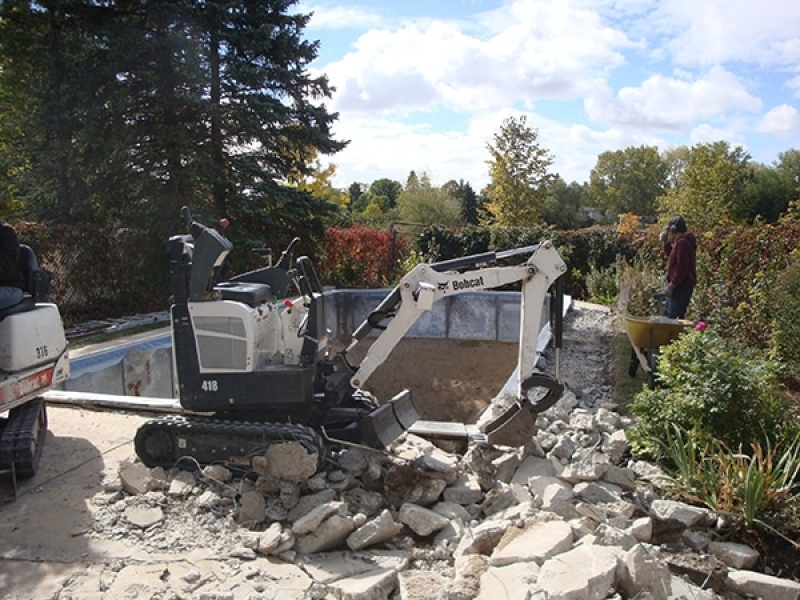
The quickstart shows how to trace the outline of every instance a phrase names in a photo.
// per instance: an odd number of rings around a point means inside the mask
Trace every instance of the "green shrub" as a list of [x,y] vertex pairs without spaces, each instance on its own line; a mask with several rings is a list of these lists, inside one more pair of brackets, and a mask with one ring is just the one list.
[[800,524],[792,513],[796,501],[791,491],[800,478],[800,436],[796,435],[785,442],[765,446],[754,444],[749,454],[733,452],[715,440],[700,442],[693,431],[684,431],[673,425],[666,438],[658,442],[665,459],[666,475],[656,478],[655,482],[665,489],[674,498],[706,506],[732,518],[732,527],[736,529],[748,529],[760,524],[785,531],[795,531]]
[[800,377],[800,321],[797,317],[800,312],[800,262],[796,251],[793,256],[794,260],[790,266],[778,276],[773,295],[773,325],[770,343],[772,349],[781,366],[782,373],[791,377]]
[[725,335],[764,349],[770,340],[775,312],[775,299],[776,281],[792,262],[792,254],[800,244],[800,224],[786,221],[775,224],[752,226],[722,227],[699,234],[697,261],[698,283],[692,301],[693,313],[702,319],[725,327]]
[[607,305],[613,305],[619,297],[618,272],[618,265],[616,264],[607,268],[599,268],[591,267],[586,277],[586,286],[589,300],[596,303]]
[[654,271],[649,264],[635,259],[633,265],[625,264],[619,269],[619,277],[620,299],[618,308],[621,312],[631,316],[644,317],[662,314],[661,306],[654,298],[654,294],[663,292],[665,286],[663,273],[659,271]]
[[692,431],[698,443],[718,441],[734,451],[747,451],[755,444],[766,445],[785,436],[790,422],[788,405],[776,380],[774,363],[768,359],[756,356],[746,346],[723,338],[711,327],[700,331],[690,331],[664,347],[658,365],[655,389],[645,389],[638,393],[628,407],[637,420],[627,432],[633,453],[658,458],[662,456],[660,441],[666,439],[673,424],[685,431]]

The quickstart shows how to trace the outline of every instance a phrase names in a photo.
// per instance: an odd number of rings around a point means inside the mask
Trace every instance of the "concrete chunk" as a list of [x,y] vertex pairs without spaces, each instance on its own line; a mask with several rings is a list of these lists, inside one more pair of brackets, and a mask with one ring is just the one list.
[[476,600],[529,600],[532,596],[532,588],[536,583],[539,573],[539,566],[534,563],[527,562],[502,566],[490,566],[480,578],[480,590]]
[[336,581],[372,571],[390,569],[397,571],[404,569],[408,562],[408,554],[404,552],[395,550],[374,550],[367,553],[358,553],[347,551],[335,551],[303,556],[298,561],[300,566],[316,581],[326,585]]
[[175,476],[170,483],[167,493],[170,496],[188,496],[193,490],[196,483],[193,473],[181,470]]
[[531,456],[527,456],[522,462],[516,470],[512,478],[511,482],[523,485],[527,485],[531,477],[546,476],[555,476],[555,467],[550,459]]
[[490,461],[495,472],[495,476],[498,481],[505,483],[510,483],[520,463],[520,458],[517,453],[507,452]]
[[605,463],[590,462],[584,461],[580,461],[566,466],[559,474],[560,478],[573,484],[585,481],[594,481],[598,480],[604,476],[609,466]]
[[566,551],[572,546],[573,540],[572,527],[564,521],[556,520],[543,522],[534,522],[526,525],[523,530],[513,528],[508,530],[491,556],[490,561],[493,566],[503,566],[520,562],[534,562],[541,565],[546,559]]
[[608,504],[618,502],[622,499],[622,491],[618,486],[602,481],[596,481],[594,482],[582,482],[575,485],[573,489],[574,493],[582,500],[594,504]]
[[800,600],[800,583],[756,572],[744,570],[734,570],[729,572],[726,581],[726,589],[742,594],[772,600]]
[[232,474],[230,470],[221,465],[207,465],[201,470],[204,476],[218,482],[229,482],[232,478]]
[[348,536],[346,541],[351,550],[358,550],[390,540],[395,536],[403,529],[403,525],[396,522],[388,510],[384,510],[378,517],[367,522]]
[[462,475],[455,483],[444,490],[442,497],[447,501],[454,502],[461,505],[477,504],[483,500],[483,492],[475,476],[469,474],[467,475]]
[[604,444],[604,448],[609,458],[609,461],[614,464],[618,464],[628,450],[629,446],[626,434],[624,430],[619,430],[613,432],[606,440]]
[[298,537],[295,542],[294,549],[301,554],[306,554],[331,550],[336,548],[345,543],[347,536],[356,528],[352,518],[345,517],[338,514],[334,514],[325,520],[311,533]]
[[119,470],[120,481],[123,489],[133,495],[145,494],[149,489],[149,482],[151,478],[150,469],[142,463],[136,462],[124,461],[120,463]]
[[334,501],[336,497],[336,492],[331,489],[326,489],[316,493],[301,497],[296,505],[289,511],[288,516],[289,521],[294,522],[311,512],[314,508]]
[[490,555],[504,535],[510,524],[503,522],[497,522],[487,521],[469,530],[462,537],[454,553],[456,559],[465,554],[479,554]]
[[744,544],[729,542],[710,542],[708,549],[709,553],[715,556],[727,565],[736,569],[750,569],[756,565],[760,557],[759,553],[754,549]]
[[709,523],[713,521],[713,517],[708,510],[676,501],[659,499],[652,502],[650,507],[655,516],[662,520],[678,520],[688,528],[705,523]]
[[426,472],[417,467],[409,465],[397,465],[388,470],[384,479],[384,488],[388,502],[393,506],[398,507],[407,502],[426,506],[432,504],[438,500],[447,484],[442,474]]
[[548,560],[543,564],[537,583],[546,592],[548,600],[601,600],[613,594],[615,576],[620,550],[603,546],[591,546],[583,545]]
[[142,529],[146,529],[162,521],[164,517],[163,512],[159,507],[141,507],[133,506],[125,509],[123,513],[125,518],[130,524]]
[[651,541],[652,535],[652,519],[649,517],[641,517],[632,521],[626,531],[635,538],[638,542],[648,543]]
[[445,527],[449,524],[449,520],[445,517],[432,510],[410,503],[405,503],[400,509],[398,515],[399,521],[407,526],[418,535],[423,536],[427,536]]
[[451,600],[472,600],[477,596],[480,586],[480,581],[483,575],[488,568],[488,558],[482,555],[464,555],[456,560],[456,575],[452,584],[449,590],[448,597]]
[[310,452],[300,442],[288,441],[278,444],[272,444],[267,448],[266,457],[267,462],[266,469],[267,474],[287,481],[302,482],[316,474],[318,457],[316,453]]
[[636,489],[636,476],[633,470],[631,469],[621,467],[611,464],[609,464],[602,478],[603,481],[620,487],[622,490],[630,492]]
[[241,524],[262,523],[265,518],[266,503],[263,495],[257,492],[252,491],[242,494],[240,502],[239,514],[236,521]]
[[385,600],[397,586],[398,580],[397,572],[393,569],[382,569],[360,574],[337,581],[328,585],[329,590],[337,600]]
[[672,588],[671,581],[672,577],[667,565],[656,556],[649,552],[641,545],[637,544],[626,553],[623,560],[624,574],[621,578],[621,585],[628,597],[641,597],[647,594],[654,600],[666,600],[671,597]]
[[293,533],[300,535],[315,531],[328,518],[336,514],[342,515],[346,514],[347,506],[345,502],[329,502],[314,508],[306,515],[298,519],[292,526]]
[[283,528],[280,523],[272,523],[265,531],[258,534],[256,540],[255,549],[259,554],[268,555],[272,554],[281,544],[283,540]]
[[431,509],[449,519],[455,519],[459,520],[463,523],[467,523],[472,519],[469,513],[462,505],[452,502],[446,501],[442,501],[435,504]]

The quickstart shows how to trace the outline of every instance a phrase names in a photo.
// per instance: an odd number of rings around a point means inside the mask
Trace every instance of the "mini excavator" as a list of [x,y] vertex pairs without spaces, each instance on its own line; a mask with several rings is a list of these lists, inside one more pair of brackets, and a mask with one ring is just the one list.
[[[325,323],[327,295],[308,256],[293,257],[300,239],[295,237],[273,265],[225,278],[225,261],[233,245],[219,231],[196,222],[187,206],[180,211],[188,233],[169,238],[172,290],[171,317],[172,347],[176,385],[183,414],[158,417],[142,424],[135,437],[136,454],[146,466],[171,468],[186,457],[196,464],[243,464],[270,445],[294,440],[322,459],[329,444],[339,442],[385,448],[420,419],[408,389],[382,404],[363,386],[421,315],[430,310],[437,300],[455,294],[484,290],[521,282],[520,340],[515,378],[518,398],[507,412],[481,426],[480,437],[487,439],[519,410],[544,411],[560,398],[565,387],[552,376],[535,371],[537,337],[546,315],[543,308],[549,288],[567,269],[551,241],[502,252],[491,252],[413,267],[365,319],[341,350],[334,350]],[[374,339],[360,364],[353,364],[348,356],[370,336]],[[264,256],[270,251],[255,249]]]
[[0,311],[0,471],[11,472],[16,492],[16,479],[32,477],[38,468],[47,429],[46,403],[41,394],[69,378],[68,347],[60,312],[57,306],[49,302],[51,274],[40,268],[35,254],[29,246],[20,244],[20,265],[26,280],[22,301]]

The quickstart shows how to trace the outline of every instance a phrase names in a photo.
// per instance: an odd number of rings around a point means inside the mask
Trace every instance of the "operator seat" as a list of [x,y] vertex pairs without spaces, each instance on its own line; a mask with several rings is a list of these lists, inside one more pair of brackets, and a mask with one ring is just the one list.
[[32,310],[38,302],[49,302],[51,274],[47,271],[40,268],[35,254],[31,247],[25,244],[20,244],[19,267],[25,281],[24,293],[23,298],[20,302],[10,307],[0,310],[0,320],[10,315]]

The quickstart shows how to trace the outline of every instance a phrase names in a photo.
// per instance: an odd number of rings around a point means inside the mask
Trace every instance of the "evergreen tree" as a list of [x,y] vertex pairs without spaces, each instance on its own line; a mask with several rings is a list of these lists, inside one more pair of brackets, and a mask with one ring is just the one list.
[[464,223],[468,225],[478,225],[480,216],[480,205],[478,196],[468,182],[451,180],[442,188],[452,195],[459,202],[461,218]]
[[0,142],[7,146],[0,172],[10,174],[4,182],[3,197],[16,196],[32,215],[68,222],[75,219],[140,225],[177,220],[177,209],[185,203],[209,217],[234,216],[249,230],[249,235],[291,236],[296,229],[306,229],[332,208],[326,202],[284,184],[292,177],[313,175],[317,155],[337,153],[346,143],[332,138],[331,127],[337,116],[327,111],[323,100],[332,94],[325,77],[310,77],[308,67],[319,47],[301,36],[310,16],[288,13],[296,0],[266,0],[256,3],[245,0],[117,0],[100,5],[88,0],[43,4],[13,0],[0,4],[0,96],[13,104],[0,113]]

